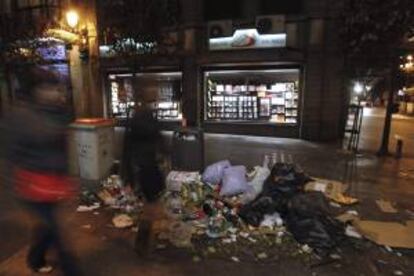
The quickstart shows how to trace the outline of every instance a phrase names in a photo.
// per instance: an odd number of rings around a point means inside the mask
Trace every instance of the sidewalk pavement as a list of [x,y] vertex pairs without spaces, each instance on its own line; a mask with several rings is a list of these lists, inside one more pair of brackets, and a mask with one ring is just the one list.
[[[343,252],[344,259],[342,265],[334,264],[314,268],[306,266],[294,258],[283,259],[271,264],[263,265],[255,263],[235,263],[229,260],[215,259],[208,259],[193,263],[191,251],[169,249],[158,253],[151,259],[140,259],[134,254],[132,245],[135,233],[129,229],[123,230],[116,229],[111,225],[112,211],[100,208],[98,216],[92,213],[76,213],[76,201],[64,206],[60,215],[64,235],[77,255],[85,275],[238,275],[385,275],[375,262],[380,259],[386,259],[389,264],[393,263],[385,249],[381,251],[371,248],[360,254],[355,251]],[[392,158],[380,159],[371,155],[361,155],[355,156],[341,150],[335,145],[323,145],[299,140],[228,135],[207,134],[205,138],[206,153],[205,157],[206,165],[227,158],[234,164],[241,164],[251,167],[262,164],[264,154],[277,153],[280,159],[291,160],[302,167],[311,176],[340,180],[349,185],[349,194],[358,198],[361,202],[353,208],[358,211],[363,219],[402,221],[406,220],[405,206],[412,204],[414,196],[414,160],[405,158],[398,161]],[[1,252],[0,257],[0,275],[30,275],[24,264],[28,241],[26,219],[15,202],[11,200],[4,186],[0,186],[0,218],[2,235],[0,235]],[[391,215],[382,213],[375,204],[376,199],[390,200],[397,203],[399,213]],[[406,263],[413,272],[414,254],[410,251],[404,252],[403,257],[396,257],[398,262]],[[55,265],[56,259],[52,254],[51,260]],[[56,272],[49,275],[58,275]],[[388,266],[391,270],[396,268]]]

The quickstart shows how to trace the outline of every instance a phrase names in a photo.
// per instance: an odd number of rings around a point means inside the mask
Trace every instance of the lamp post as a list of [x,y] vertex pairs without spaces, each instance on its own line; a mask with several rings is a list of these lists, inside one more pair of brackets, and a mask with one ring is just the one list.
[[78,26],[79,24],[80,18],[78,12],[75,10],[70,10],[66,12],[66,21],[67,25],[71,28],[73,32],[79,35],[79,39],[78,43],[79,47],[79,51],[80,59],[84,60],[88,59],[89,55],[89,51],[88,32],[86,27],[85,27],[79,30]]
[[69,27],[73,29],[75,29],[77,26],[79,22],[79,17],[78,13],[74,10],[71,10],[66,13],[66,21]]
[[[410,71],[414,68],[413,65],[413,55],[402,56],[398,55],[393,58],[394,61],[391,68],[391,84],[389,93],[385,119],[383,132],[381,145],[379,150],[377,153],[378,156],[384,156],[389,154],[388,145],[389,147],[389,139],[391,128],[392,115],[395,111],[394,100],[394,95],[397,88],[397,82],[400,77],[402,72],[406,72]],[[397,60],[402,60],[407,62],[403,62],[403,64],[398,64]]]

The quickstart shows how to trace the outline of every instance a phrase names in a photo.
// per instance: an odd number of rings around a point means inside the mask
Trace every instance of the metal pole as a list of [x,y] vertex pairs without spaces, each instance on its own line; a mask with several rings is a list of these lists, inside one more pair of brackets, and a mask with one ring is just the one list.
[[394,95],[396,88],[396,80],[397,76],[396,75],[398,71],[396,70],[396,66],[395,64],[396,60],[393,60],[393,62],[391,72],[391,78],[390,89],[389,93],[385,119],[383,132],[381,145],[379,150],[377,153],[378,156],[384,156],[389,154],[388,145],[389,147],[389,139],[391,128],[392,116],[394,104]]

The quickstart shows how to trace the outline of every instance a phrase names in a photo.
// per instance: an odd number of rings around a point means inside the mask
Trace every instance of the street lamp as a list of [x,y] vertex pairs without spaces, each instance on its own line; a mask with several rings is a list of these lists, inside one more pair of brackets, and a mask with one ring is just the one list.
[[78,25],[79,20],[79,16],[77,12],[73,10],[71,10],[66,13],[66,20],[68,25],[73,29]]
[[356,82],[353,89],[355,93],[359,95],[360,94],[362,93],[364,89],[361,83],[357,82],[357,84]]

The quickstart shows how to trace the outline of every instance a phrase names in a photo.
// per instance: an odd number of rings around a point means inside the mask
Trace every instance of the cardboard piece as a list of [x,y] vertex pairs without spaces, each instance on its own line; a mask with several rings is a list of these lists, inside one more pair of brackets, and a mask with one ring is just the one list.
[[387,213],[397,213],[398,211],[399,210],[395,209],[391,203],[391,202],[380,199],[381,200],[376,200],[377,207],[378,206],[381,210],[382,212]]
[[351,213],[344,213],[336,217],[336,219],[344,223],[351,222],[352,222],[359,219],[360,218],[356,215]]
[[316,178],[312,178],[315,180],[305,185],[305,191],[316,191],[324,193],[328,198],[338,203],[346,205],[351,205],[357,203],[358,201],[357,199],[346,196],[343,194],[347,189],[347,185],[343,184],[342,182],[331,180]]
[[380,245],[381,245],[399,248],[405,248],[414,249],[414,220],[407,221],[405,225],[403,224],[392,222],[370,221],[359,220],[355,220],[353,223],[360,233],[364,235],[368,239]]

